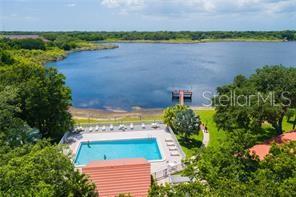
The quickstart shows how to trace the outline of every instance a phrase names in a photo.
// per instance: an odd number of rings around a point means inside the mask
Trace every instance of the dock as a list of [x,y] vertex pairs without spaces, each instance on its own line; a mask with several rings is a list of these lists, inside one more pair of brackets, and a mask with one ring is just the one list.
[[172,98],[175,99],[179,99],[179,101],[180,105],[184,105],[184,101],[185,99],[192,100],[192,91],[190,90],[175,90],[173,91],[172,92]]

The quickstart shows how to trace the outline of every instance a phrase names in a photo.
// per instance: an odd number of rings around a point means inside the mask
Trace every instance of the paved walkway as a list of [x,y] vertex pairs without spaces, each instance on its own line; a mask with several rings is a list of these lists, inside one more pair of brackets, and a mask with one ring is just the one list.
[[207,147],[208,146],[210,137],[209,134],[208,130],[206,130],[204,126],[201,126],[200,128],[203,133],[203,138],[202,142],[203,146]]
[[207,147],[209,143],[209,139],[210,137],[208,131],[206,133],[205,130],[203,130],[203,138],[202,142],[205,147]]

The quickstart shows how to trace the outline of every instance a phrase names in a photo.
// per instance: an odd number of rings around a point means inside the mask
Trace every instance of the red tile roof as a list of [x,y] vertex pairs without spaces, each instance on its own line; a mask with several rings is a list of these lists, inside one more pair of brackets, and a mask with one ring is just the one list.
[[95,183],[100,197],[112,197],[117,196],[120,194],[129,194],[134,197],[145,197],[148,195],[148,191],[150,187],[151,182],[150,169],[150,163],[142,157],[138,159],[122,159],[116,160],[96,161],[92,162],[82,169],[82,172],[90,177],[91,180]]
[[296,130],[294,131],[288,132],[273,138],[264,142],[264,143],[256,145],[249,149],[249,151],[253,154],[259,155],[258,156],[261,161],[262,160],[263,160],[268,153],[269,153],[271,146],[272,143],[280,144],[285,143],[291,141],[296,141]]

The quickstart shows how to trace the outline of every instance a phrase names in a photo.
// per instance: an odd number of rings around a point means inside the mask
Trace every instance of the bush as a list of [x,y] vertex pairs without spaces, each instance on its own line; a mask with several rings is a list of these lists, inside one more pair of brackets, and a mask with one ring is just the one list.
[[22,49],[26,49],[33,50],[31,49],[45,50],[46,48],[44,41],[40,39],[33,39],[29,38],[27,39],[23,39],[15,40],[14,42],[16,46],[17,47]]
[[192,134],[199,131],[200,122],[199,118],[195,115],[194,111],[190,109],[186,109],[176,113],[176,116],[174,120],[173,121],[173,126],[175,130],[176,131],[181,134],[183,135],[183,137],[187,138]]
[[189,107],[180,105],[177,105],[169,107],[164,110],[164,115],[163,119],[165,124],[166,124],[172,128],[173,128],[173,121],[176,117],[177,112],[178,112],[188,109],[188,108]]

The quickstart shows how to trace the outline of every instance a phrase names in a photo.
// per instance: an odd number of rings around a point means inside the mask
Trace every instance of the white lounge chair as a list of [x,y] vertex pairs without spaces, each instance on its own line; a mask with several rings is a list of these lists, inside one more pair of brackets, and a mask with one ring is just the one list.
[[102,131],[106,131],[106,127],[104,125],[102,128]]
[[142,129],[145,129],[146,127],[146,126],[143,122],[142,124]]
[[151,127],[155,129],[157,129],[159,127],[157,123],[152,123]]
[[167,138],[166,137],[165,142],[173,142],[173,139],[169,138]]
[[133,130],[134,128],[134,126],[132,122],[130,125],[130,129]]
[[179,152],[177,151],[171,151],[170,154],[172,156],[180,156]]
[[110,127],[111,132],[114,128],[112,124],[111,123]]
[[167,144],[166,142],[167,146],[174,146],[176,145],[172,142],[167,142]]
[[97,132],[99,130],[99,126],[96,126],[95,129]]
[[89,132],[92,132],[93,130],[93,128],[91,127],[89,127]]
[[179,149],[175,146],[169,146],[169,151],[177,151]]

